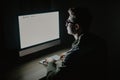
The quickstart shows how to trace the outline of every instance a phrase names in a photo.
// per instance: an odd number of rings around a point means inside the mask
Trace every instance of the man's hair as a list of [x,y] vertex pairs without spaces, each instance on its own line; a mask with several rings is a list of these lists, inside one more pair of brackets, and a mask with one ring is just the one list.
[[74,23],[79,23],[77,24],[81,25],[82,31],[84,32],[88,32],[92,18],[91,14],[89,13],[88,8],[83,8],[77,7],[73,8],[69,8],[68,12],[69,10],[74,17],[73,19]]

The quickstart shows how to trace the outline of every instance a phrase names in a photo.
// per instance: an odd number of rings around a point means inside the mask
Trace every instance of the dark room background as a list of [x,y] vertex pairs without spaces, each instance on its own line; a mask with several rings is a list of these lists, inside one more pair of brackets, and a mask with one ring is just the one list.
[[106,40],[107,42],[108,50],[107,59],[108,63],[107,70],[107,76],[108,80],[118,80],[119,76],[119,71],[120,65],[119,67],[120,62],[119,57],[120,59],[120,3],[118,2],[106,0],[103,1],[99,0],[95,1],[93,0],[89,1],[91,0],[2,0],[1,3],[0,22],[0,45],[1,49],[0,56],[0,62],[1,68],[0,70],[2,70],[6,69],[11,65],[10,62],[13,63],[18,60],[18,55],[17,51],[19,48],[19,37],[18,27],[17,15],[23,13],[36,11],[55,10],[60,10],[60,25],[62,40],[65,44],[69,36],[66,34],[65,25],[65,19],[69,16],[65,16],[67,15],[67,10],[68,8],[73,6],[88,7],[90,11],[93,16],[93,20],[91,26],[91,32],[95,33],[95,34],[100,36]]

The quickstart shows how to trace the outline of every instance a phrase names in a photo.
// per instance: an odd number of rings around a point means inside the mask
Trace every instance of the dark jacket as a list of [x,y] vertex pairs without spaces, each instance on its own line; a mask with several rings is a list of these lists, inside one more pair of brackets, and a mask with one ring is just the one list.
[[107,54],[107,50],[106,43],[104,40],[97,36],[92,34],[84,34],[81,38],[80,43],[76,45],[74,43],[72,48],[69,52],[69,56],[68,54],[65,59],[64,64],[67,67],[62,67],[60,72],[58,72],[57,76],[56,74],[55,80],[89,80],[87,79],[96,80],[105,80],[104,77],[105,79],[106,69]]

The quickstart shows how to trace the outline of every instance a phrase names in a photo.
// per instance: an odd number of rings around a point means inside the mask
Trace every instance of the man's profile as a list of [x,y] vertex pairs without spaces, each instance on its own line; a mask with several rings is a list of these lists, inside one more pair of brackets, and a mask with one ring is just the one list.
[[[106,45],[105,41],[101,38],[89,32],[90,22],[91,24],[91,18],[92,18],[90,14],[89,13],[87,8],[82,8],[76,7],[78,8],[69,8],[68,11],[69,15],[67,21],[66,19],[66,24],[65,24],[67,31],[68,34],[73,36],[75,40],[72,44],[71,49],[65,53],[61,55],[62,66],[58,66],[57,69],[59,68],[59,71],[51,72],[53,73],[48,74],[47,80],[81,80],[89,80],[87,79],[96,80],[104,80],[105,70],[105,55],[107,54],[106,49]],[[57,62],[56,60],[55,63]]]

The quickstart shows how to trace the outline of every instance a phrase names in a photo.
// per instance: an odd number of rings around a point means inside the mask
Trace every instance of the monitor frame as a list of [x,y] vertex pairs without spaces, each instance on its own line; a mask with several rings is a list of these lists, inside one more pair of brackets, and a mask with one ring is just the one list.
[[[58,18],[59,19],[58,21],[59,21],[59,38],[54,40],[49,41],[42,43],[33,45],[28,47],[22,48],[19,46],[20,50],[19,48],[19,55],[20,57],[30,54],[43,50],[47,49],[51,47],[56,46],[61,44],[60,35],[60,19]],[[59,15],[59,11],[57,10],[53,10],[55,11],[49,11],[37,12],[29,13],[21,14],[24,15],[37,14],[49,13],[54,12],[58,12],[58,16],[59,18],[60,16]],[[19,40],[20,40],[20,31],[19,33]],[[17,15],[20,16],[21,16],[21,15]],[[19,23],[18,22],[18,24],[19,24]],[[19,41],[19,42],[20,42],[20,41]]]

